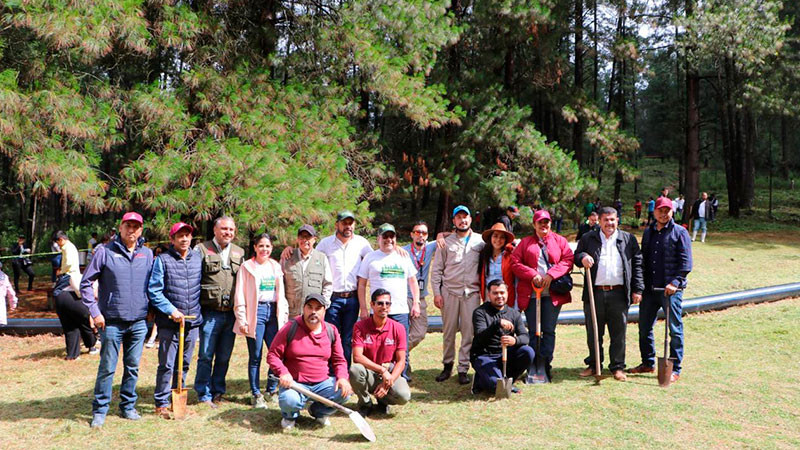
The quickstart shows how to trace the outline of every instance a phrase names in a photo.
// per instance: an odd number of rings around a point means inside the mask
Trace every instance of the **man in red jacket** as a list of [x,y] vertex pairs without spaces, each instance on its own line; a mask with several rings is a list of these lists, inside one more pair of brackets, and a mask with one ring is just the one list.
[[524,311],[528,325],[532,336],[536,329],[536,304],[532,284],[543,289],[541,300],[541,326],[542,336],[531,338],[531,346],[537,348],[537,362],[544,363],[547,380],[540,380],[546,382],[551,379],[551,365],[555,344],[555,330],[559,313],[562,305],[571,302],[571,296],[569,292],[564,293],[551,291],[550,286],[553,281],[571,272],[574,256],[565,238],[550,230],[550,214],[545,210],[538,210],[534,215],[535,234],[522,239],[512,254],[511,261],[512,270],[517,278],[517,300],[520,311]]
[[[282,417],[281,424],[282,429],[287,430],[293,428],[300,411],[308,399],[303,395],[291,389],[291,383],[295,381],[312,392],[341,404],[353,392],[350,384],[347,364],[343,354],[341,339],[337,329],[324,321],[326,307],[330,305],[330,301],[320,294],[312,293],[305,298],[301,315],[284,325],[275,337],[267,358],[268,365],[279,377],[279,405]],[[329,417],[335,409],[314,401],[309,408],[310,413],[322,427],[330,425]],[[328,375],[331,366],[335,377]]]

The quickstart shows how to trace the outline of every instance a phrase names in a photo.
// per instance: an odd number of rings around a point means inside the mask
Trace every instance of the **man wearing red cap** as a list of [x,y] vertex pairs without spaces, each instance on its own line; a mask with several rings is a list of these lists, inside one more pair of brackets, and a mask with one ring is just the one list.
[[680,376],[683,352],[682,294],[687,284],[687,277],[692,268],[692,256],[691,241],[687,230],[673,222],[672,201],[666,197],[661,197],[656,201],[654,213],[655,222],[645,229],[642,239],[642,251],[644,271],[644,290],[639,312],[639,344],[642,363],[628,372],[636,374],[655,372],[655,344],[653,331],[658,311],[669,301],[670,357],[674,358],[672,382],[677,381]]
[[148,296],[151,304],[156,310],[156,320],[159,342],[159,363],[157,371],[154,397],[157,415],[164,418],[169,418],[169,412],[171,388],[177,388],[177,380],[173,375],[179,348],[179,324],[185,315],[195,317],[185,321],[186,330],[184,340],[184,349],[182,375],[185,380],[193,354],[195,344],[199,336],[199,326],[202,322],[200,299],[202,268],[202,257],[199,252],[191,249],[193,227],[183,222],[178,222],[172,226],[169,233],[170,241],[169,249],[155,258],[148,284]]
[[[135,408],[137,397],[135,389],[138,378],[139,363],[147,330],[145,320],[148,309],[148,300],[146,294],[147,282],[153,262],[153,252],[142,244],[143,219],[138,213],[130,212],[124,215],[120,223],[118,235],[106,245],[99,247],[83,275],[80,286],[82,299],[100,332],[102,342],[100,361],[94,391],[91,428],[102,428],[111,400],[113,379],[121,346],[123,354],[124,372],[120,388],[120,417],[131,420],[139,420],[140,416]],[[92,284],[98,280],[98,294],[96,298]]]

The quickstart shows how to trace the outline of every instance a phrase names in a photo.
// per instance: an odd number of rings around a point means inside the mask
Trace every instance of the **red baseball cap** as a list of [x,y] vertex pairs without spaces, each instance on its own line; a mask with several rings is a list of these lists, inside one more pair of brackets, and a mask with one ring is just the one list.
[[550,213],[546,210],[543,209],[539,210],[534,213],[533,222],[534,223],[538,222],[538,221],[546,219],[547,220],[551,220]]
[[135,212],[128,212],[123,215],[123,216],[121,220],[121,223],[128,221],[134,221],[140,223],[138,224],[143,224],[143,220],[141,215]]
[[176,222],[171,228],[169,233],[169,237],[172,238],[176,233],[185,228],[188,228],[190,233],[193,233],[194,229],[192,226],[186,223],[182,222]]
[[672,200],[666,197],[659,197],[655,205],[655,209],[659,209],[663,207],[669,207],[671,210],[673,206],[672,201]]

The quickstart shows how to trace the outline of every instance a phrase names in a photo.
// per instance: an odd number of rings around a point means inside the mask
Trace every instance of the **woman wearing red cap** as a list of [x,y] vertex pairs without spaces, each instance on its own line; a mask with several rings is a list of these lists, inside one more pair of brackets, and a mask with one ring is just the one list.
[[[535,234],[522,239],[512,254],[511,265],[514,274],[517,278],[517,301],[520,311],[525,311],[528,327],[533,338],[536,324],[536,303],[532,285],[543,289],[541,296],[541,330],[540,343],[532,338],[531,345],[538,350],[533,364],[543,365],[547,376],[539,382],[548,382],[551,378],[551,365],[555,344],[555,330],[559,313],[562,305],[571,302],[571,296],[568,290],[562,293],[563,289],[551,289],[551,283],[563,276],[570,274],[574,259],[574,255],[565,238],[550,230],[550,214],[545,210],[538,210],[534,215]],[[529,380],[533,374],[529,370]]]

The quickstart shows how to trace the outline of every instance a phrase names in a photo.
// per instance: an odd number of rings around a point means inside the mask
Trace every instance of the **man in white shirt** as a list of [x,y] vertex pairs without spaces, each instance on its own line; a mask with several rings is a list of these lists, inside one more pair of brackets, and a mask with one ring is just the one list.
[[[409,317],[420,317],[419,284],[416,276],[417,272],[412,261],[406,256],[402,256],[397,252],[396,237],[396,231],[393,225],[386,223],[378,228],[378,241],[380,248],[368,254],[361,263],[358,275],[358,295],[359,301],[362,305],[366,303],[368,296],[366,292],[367,281],[369,281],[370,295],[378,289],[385,289],[391,294],[391,298],[401,300],[392,302],[388,317],[404,326],[406,334],[406,341],[408,341]],[[408,303],[403,301],[410,291],[412,298],[412,304],[410,308]],[[403,377],[408,379],[407,371],[403,370]]]
[[[609,368],[616,380],[625,382],[625,340],[628,309],[631,303],[636,304],[640,302],[644,286],[641,252],[636,238],[629,233],[618,229],[618,217],[615,209],[603,206],[599,211],[601,229],[592,231],[583,236],[579,242],[575,252],[575,264],[591,271],[592,283],[595,302],[601,365],[603,360],[603,336],[607,324],[611,341],[609,352],[610,360]],[[584,312],[590,356],[584,360],[587,366],[580,374],[584,378],[595,374],[595,362],[593,335],[590,305],[588,301],[588,291],[585,285],[583,294]]]

